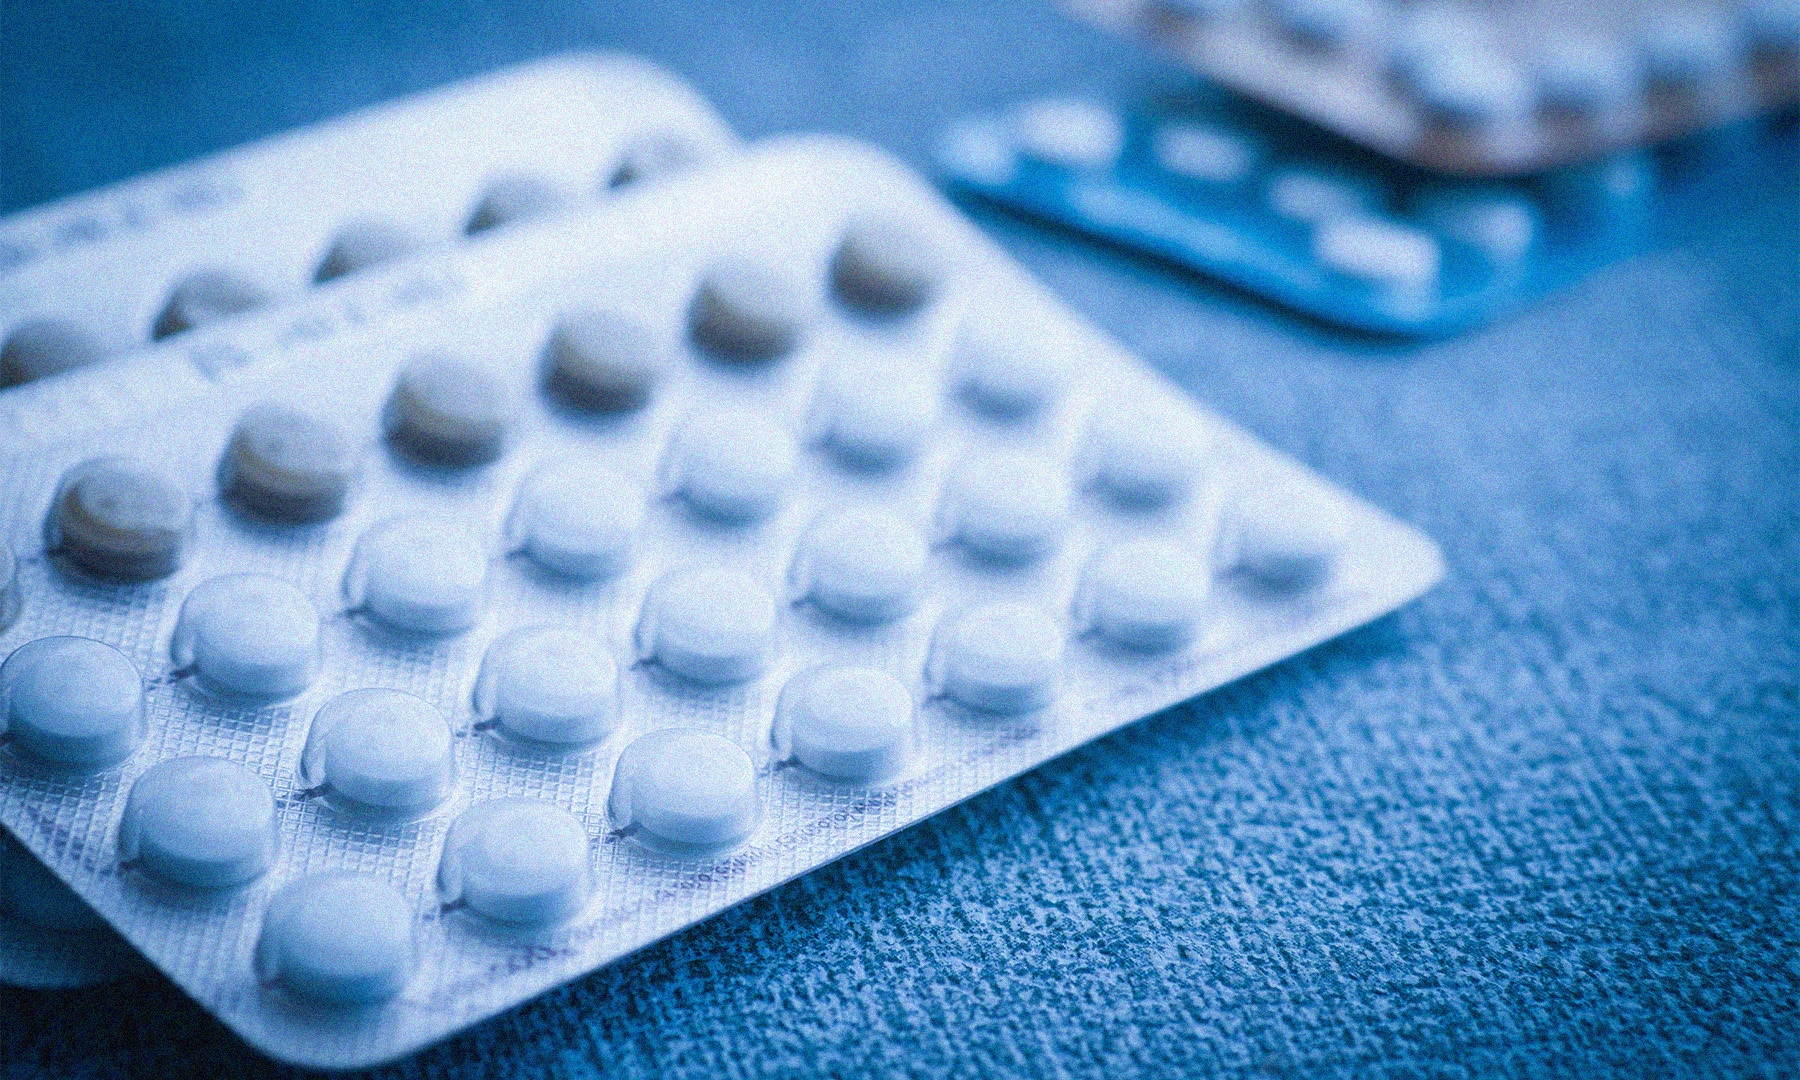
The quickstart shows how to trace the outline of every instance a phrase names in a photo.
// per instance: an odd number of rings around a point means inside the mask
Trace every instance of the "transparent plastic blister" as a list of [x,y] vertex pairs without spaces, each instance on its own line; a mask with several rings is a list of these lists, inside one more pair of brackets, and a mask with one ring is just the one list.
[[[510,299],[287,348],[187,401],[0,463],[10,541],[22,550],[23,614],[0,648],[60,634],[98,638],[126,653],[145,676],[147,731],[121,766],[53,770],[10,745],[0,752],[0,819],[173,979],[256,1047],[280,1059],[326,1068],[372,1064],[410,1051],[851,851],[1104,733],[1369,621],[1427,590],[1443,570],[1431,541],[1325,483],[1210,413],[1064,309],[918,179],[882,154],[838,139],[784,139],[644,193],[628,215],[601,213],[498,241],[462,272],[523,283]],[[40,554],[42,518],[66,469],[125,447],[190,492],[197,510],[179,570],[148,585],[77,579]],[[277,838],[259,875],[239,885],[201,890],[120,851],[121,819],[151,768],[199,754],[253,773],[274,800]],[[220,693],[170,652],[184,598],[216,576],[263,574],[296,588],[320,615],[319,668],[302,691],[266,704]],[[329,418],[354,434],[357,477],[340,515],[314,524],[271,523],[218,496],[219,462],[244,411],[269,401]],[[464,422],[487,414],[472,398],[448,395],[427,428],[495,438],[494,456],[421,458],[383,419],[407,365],[438,354],[474,364],[511,403],[496,431]],[[595,309],[638,326],[664,360],[644,394],[573,404],[556,384],[570,320]],[[847,365],[887,370],[933,396],[924,420],[880,393],[847,395],[828,372]],[[195,840],[221,881],[264,864],[252,829]],[[1145,432],[1180,428],[1186,468],[1130,453],[1117,413],[1143,414]],[[1044,480],[1024,496],[991,482],[946,499],[952,477],[996,460]],[[1115,546],[1155,541],[1144,570],[1094,569]],[[1292,513],[1272,530],[1237,520],[1259,492]],[[421,529],[425,546],[384,543],[391,529]],[[296,647],[266,675],[304,670]],[[601,494],[570,474],[618,479]],[[262,803],[230,769],[241,805]],[[741,430],[769,433],[737,453]]]
[[275,308],[289,313],[285,320],[261,319],[276,338],[319,335],[456,291],[459,282],[419,270],[435,253],[591,207],[732,151],[737,141],[696,91],[650,63],[620,55],[578,53],[539,61],[429,92],[0,219],[0,448],[77,421],[101,401],[122,396],[154,397],[172,379],[187,393],[248,358],[245,349],[224,347],[210,330]]

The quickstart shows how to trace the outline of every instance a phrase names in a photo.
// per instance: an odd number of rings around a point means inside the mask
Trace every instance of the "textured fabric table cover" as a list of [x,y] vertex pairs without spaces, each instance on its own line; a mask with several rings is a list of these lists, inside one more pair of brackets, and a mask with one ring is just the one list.
[[[1204,699],[1180,706],[380,1073],[404,1077],[731,1076],[826,1073],[937,1076],[1555,1076],[1796,1075],[1800,1055],[1800,172],[1792,126],[1758,166],[1689,190],[1686,234],[1486,331],[1417,348],[1345,339],[1226,289],[991,213],[976,214],[1058,292],[1192,391],[1273,443],[1440,539],[1452,569],[1445,585],[1397,615]],[[613,2],[121,4],[98,0],[9,0],[0,10],[0,208],[10,210],[531,56],[591,44],[640,52],[691,78],[745,134],[824,129],[872,138],[924,166],[932,135],[951,117],[1049,91],[1125,95],[1179,77],[1133,47],[1076,27],[1043,3],[779,4]],[[0,1076],[280,1075],[158,978],[72,993],[0,992]]]

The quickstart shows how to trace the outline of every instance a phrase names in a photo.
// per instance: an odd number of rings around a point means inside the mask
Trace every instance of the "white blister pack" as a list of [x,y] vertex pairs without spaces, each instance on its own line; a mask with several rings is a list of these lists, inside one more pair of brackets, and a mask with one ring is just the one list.
[[881,153],[836,139],[796,137],[646,191],[632,203],[450,256],[464,274],[524,284],[504,299],[290,346],[220,378],[206,394],[0,461],[8,539],[21,554],[19,619],[1,638],[0,819],[155,964],[258,1049],[289,1062],[336,1068],[373,1064],[415,1049],[915,822],[1104,733],[1317,644],[1415,598],[1442,575],[1436,546],[1209,413],[1056,302],[925,184]]
[[122,396],[194,392],[198,384],[247,357],[200,330],[277,305],[291,312],[287,321],[269,324],[272,335],[316,334],[321,321],[377,321],[385,312],[438,297],[457,283],[421,274],[387,274],[381,284],[366,280],[370,268],[417,263],[437,249],[489,236],[498,227],[584,209],[653,178],[714,159],[737,146],[729,130],[694,89],[652,64],[623,55],[576,53],[524,64],[19,213],[0,220],[0,447],[52,432]]

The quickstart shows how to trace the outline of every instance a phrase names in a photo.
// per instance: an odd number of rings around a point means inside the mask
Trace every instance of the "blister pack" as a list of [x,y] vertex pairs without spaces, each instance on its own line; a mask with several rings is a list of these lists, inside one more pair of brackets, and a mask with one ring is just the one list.
[[1790,0],[1202,0],[1065,0],[1069,12],[1096,25],[1152,40],[1193,70],[1222,85],[1325,127],[1388,156],[1456,176],[1517,176],[1671,139],[1800,101],[1800,3]]
[[1417,597],[1443,573],[1436,546],[1210,413],[1064,308],[910,172],[877,151],[833,138],[792,138],[645,191],[631,203],[444,256],[462,275],[524,284],[485,303],[286,346],[232,371],[195,399],[112,414],[104,429],[0,460],[8,540],[20,553],[18,622],[0,638],[0,819],[156,965],[259,1050],[319,1068],[369,1065],[417,1048],[858,848],[1118,727],[1331,638]]
[[[676,77],[640,59],[612,54],[576,53],[530,63],[384,105],[0,219],[0,449],[66,437],[118,410],[192,397],[217,375],[270,344],[226,328],[244,315],[276,341],[316,337],[444,300],[462,286],[433,256],[452,245],[480,244],[500,226],[539,225],[607,198],[627,197],[646,181],[710,161],[735,149],[737,141],[703,99]],[[80,986],[132,968],[130,951],[108,932],[84,936],[80,903],[19,850],[0,860],[0,981],[33,986]]]
[[1382,333],[1427,337],[1454,332],[1498,316],[1651,244],[1668,228],[1673,196],[1792,132],[1752,120],[1662,155],[1639,151],[1517,180],[1462,180],[1434,175],[1362,150],[1303,122],[1221,93],[1197,90],[1164,96],[1141,109],[1125,110],[1082,99],[1045,99],[952,125],[941,141],[937,158],[948,181],[960,190],[1225,280],[1335,324]]
[[275,304],[294,311],[283,332],[304,333],[320,318],[377,321],[385,312],[436,297],[455,284],[413,274],[377,287],[359,279],[371,268],[413,263],[437,249],[489,235],[497,227],[587,207],[651,178],[715,158],[735,146],[735,138],[701,97],[678,79],[644,61],[620,55],[575,53],[528,64],[391,103],[0,219],[0,446],[27,429],[105,408],[109,398],[153,391],[172,378],[187,388],[245,357],[207,344],[198,330]]

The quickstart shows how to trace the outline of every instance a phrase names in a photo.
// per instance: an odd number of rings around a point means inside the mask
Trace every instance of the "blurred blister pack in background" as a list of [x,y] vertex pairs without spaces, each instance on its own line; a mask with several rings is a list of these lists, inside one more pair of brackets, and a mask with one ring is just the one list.
[[1388,156],[1452,176],[1514,176],[1593,159],[1624,149],[1646,146],[1800,101],[1800,5],[1791,0],[1599,0],[1067,0],[1066,10],[1099,25],[1154,42],[1206,79],[1320,125]]

